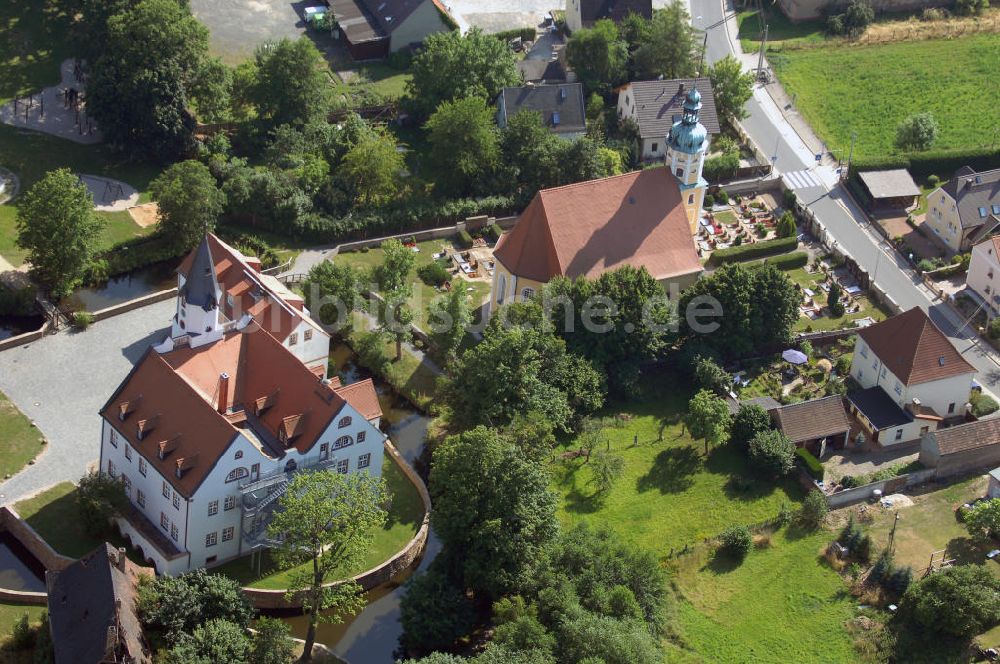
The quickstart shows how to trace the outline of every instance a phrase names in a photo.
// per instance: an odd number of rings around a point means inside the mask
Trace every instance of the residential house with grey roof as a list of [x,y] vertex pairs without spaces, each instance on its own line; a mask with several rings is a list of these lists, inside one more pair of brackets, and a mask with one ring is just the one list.
[[642,160],[663,159],[667,151],[668,135],[674,123],[681,119],[687,94],[693,87],[701,94],[699,120],[711,137],[720,133],[721,129],[711,83],[707,77],[696,78],[629,82],[618,89],[617,113],[619,118],[632,120],[638,125]]
[[509,118],[523,111],[534,111],[541,115],[542,123],[552,132],[564,138],[576,138],[584,135],[586,131],[586,123],[583,88],[581,83],[566,83],[554,85],[529,85],[504,88],[497,101],[497,123],[500,128],[506,127]]
[[969,423],[925,434],[921,440],[919,460],[924,466],[936,469],[936,478],[942,478],[996,466],[1000,461],[1000,418],[992,418]]
[[453,30],[455,23],[440,0],[330,0],[330,5],[336,20],[338,36],[342,35],[353,60],[368,60],[385,58],[390,54],[419,45],[431,34]]
[[944,245],[956,253],[970,250],[972,246],[996,233],[1000,227],[1000,169],[976,173],[970,166],[964,166],[957,171],[952,179],[928,195],[926,224]]
[[566,7],[566,25],[572,33],[584,28],[592,27],[595,22],[601,19],[609,19],[618,24],[631,13],[635,13],[649,20],[652,16],[652,0],[568,0]]

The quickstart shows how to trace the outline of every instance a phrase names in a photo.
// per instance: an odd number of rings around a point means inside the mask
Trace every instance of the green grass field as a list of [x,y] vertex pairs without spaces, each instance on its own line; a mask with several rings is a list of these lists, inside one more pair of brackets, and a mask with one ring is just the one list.
[[703,547],[679,560],[675,581],[681,598],[677,610],[677,630],[679,638],[686,648],[697,653],[699,661],[721,664],[751,662],[783,664],[789,662],[847,663],[857,661],[851,639],[844,627],[844,621],[852,617],[855,603],[840,576],[821,561],[820,554],[833,535],[825,530],[803,536],[784,529],[772,535],[770,548],[754,549],[740,566],[734,566],[727,561],[713,559],[712,553]]
[[9,399],[4,394],[0,393],[0,477],[15,474],[44,449],[39,442],[41,434]]
[[[893,153],[896,126],[909,115],[924,111],[932,112],[941,127],[935,149],[971,148],[990,145],[995,127],[1000,126],[1000,106],[994,102],[1000,94],[1000,80],[996,76],[996,63],[1000,61],[1000,34],[976,34],[953,40],[931,40],[871,46],[835,46],[784,51],[770,56],[770,61],[787,92],[797,97],[796,106],[830,149],[847,153],[853,132],[858,132],[855,157],[876,157]],[[948,63],[962,63],[953,68]]]
[[[404,351],[399,360],[395,360],[396,354],[395,341],[387,337],[384,346],[385,354],[392,359],[383,378],[400,394],[423,411],[429,411],[435,397],[438,376],[422,362],[409,352]],[[354,327],[350,335],[349,343],[356,343],[360,335],[368,331],[369,325],[367,320],[357,315]]]
[[[392,501],[385,526],[376,533],[373,543],[359,568],[348,571],[350,576],[374,567],[386,560],[404,547],[417,531],[423,518],[424,511],[418,492],[394,462],[386,456],[383,461],[383,473]],[[227,575],[253,587],[269,589],[282,589],[288,587],[291,570],[279,570],[270,555],[265,553],[259,576],[251,566],[250,558],[246,557],[227,563],[213,570]]]
[[[605,429],[603,434],[613,451],[625,459],[625,471],[607,495],[596,495],[590,468],[582,459],[553,462],[554,489],[560,497],[559,518],[565,526],[582,520],[609,526],[624,539],[646,548],[660,556],[718,534],[730,525],[757,523],[775,516],[784,504],[793,505],[801,499],[801,489],[792,480],[776,484],[763,481],[755,482],[748,488],[739,488],[733,477],[749,474],[742,455],[732,447],[725,445],[712,449],[706,459],[703,440],[696,441],[682,431],[680,420],[691,394],[677,376],[661,375],[649,378],[650,393],[644,401],[607,407],[606,414],[622,416],[621,426]],[[575,440],[558,449],[556,454],[577,448]]]
[[818,44],[827,40],[823,21],[803,21],[795,23],[790,20],[779,9],[775,8],[767,12],[764,22],[757,11],[742,11],[737,16],[738,34],[744,54],[758,51],[765,20],[768,26],[768,50],[780,48],[785,45]]
[[[103,543],[105,539],[95,537],[86,531],[79,517],[75,501],[76,486],[69,482],[61,482],[35,496],[16,503],[14,509],[57,553],[73,558],[79,558],[85,555]],[[107,540],[117,547],[126,547],[129,557],[138,563],[145,564],[126,543],[124,539],[115,533],[110,535]]]

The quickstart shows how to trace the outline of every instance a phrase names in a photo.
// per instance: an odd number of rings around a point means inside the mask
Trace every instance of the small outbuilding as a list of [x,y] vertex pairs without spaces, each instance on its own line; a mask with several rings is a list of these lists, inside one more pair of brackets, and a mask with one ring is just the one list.
[[816,456],[821,456],[825,449],[838,449],[843,448],[847,440],[851,427],[841,395],[834,395],[818,399],[782,406],[771,411],[772,419],[777,428],[783,432],[796,447],[804,447]]
[[937,468],[936,478],[941,478],[960,474],[988,467],[996,467],[1000,462],[1000,418],[994,418],[929,432],[922,437],[919,460],[924,466]]
[[887,210],[894,209],[907,210],[917,205],[921,191],[906,169],[894,169],[879,171],[869,171],[859,173],[859,179],[868,197],[871,208],[877,210]]
[[565,138],[573,138],[583,136],[586,131],[586,120],[583,87],[581,83],[565,83],[552,85],[528,85],[504,88],[498,99],[497,122],[500,128],[506,127],[509,119],[521,111],[531,111],[539,114],[543,123],[552,133]]

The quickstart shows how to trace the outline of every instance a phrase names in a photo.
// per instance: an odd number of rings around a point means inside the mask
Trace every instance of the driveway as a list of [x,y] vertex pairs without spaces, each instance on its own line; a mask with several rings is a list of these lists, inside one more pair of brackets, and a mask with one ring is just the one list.
[[13,502],[63,480],[77,481],[99,456],[100,424],[99,410],[149,346],[162,340],[169,332],[169,322],[175,311],[175,301],[171,299],[102,321],[84,332],[64,331],[24,346],[0,352],[0,388],[36,425],[49,442],[36,462],[0,485],[0,503]]
[[277,41],[285,37],[295,40],[307,30],[302,18],[304,7],[321,4],[319,0],[315,2],[304,1],[292,2],[288,0],[189,0],[192,13],[210,30],[210,48],[213,54],[217,55],[229,64],[237,64],[252,56],[257,46],[269,41]]

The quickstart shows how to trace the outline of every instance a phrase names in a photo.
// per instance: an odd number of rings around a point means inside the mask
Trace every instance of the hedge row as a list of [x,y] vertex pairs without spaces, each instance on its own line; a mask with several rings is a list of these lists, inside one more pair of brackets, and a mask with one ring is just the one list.
[[100,282],[112,277],[128,273],[143,267],[173,259],[182,255],[185,251],[178,251],[177,247],[164,236],[156,234],[147,237],[137,238],[119,244],[98,256],[91,266],[91,274],[88,281],[92,282]]
[[749,244],[745,244],[718,250],[712,254],[712,262],[718,265],[737,262],[741,262],[794,250],[798,245],[798,238],[790,237]]
[[820,480],[824,479],[824,469],[823,465],[817,458],[804,448],[797,448],[796,453],[803,463],[808,473],[815,479]]
[[785,271],[803,267],[808,263],[809,257],[809,253],[802,251],[798,251],[769,258],[763,260],[763,264],[771,265]]
[[878,158],[856,159],[852,162],[850,175],[854,177],[860,171],[906,168],[913,177],[926,177],[930,175],[948,176],[966,164],[978,172],[1000,167],[1000,147],[950,150],[934,150],[882,157]]
[[520,37],[523,42],[527,41],[534,42],[536,38],[536,29],[532,27],[527,27],[523,28],[513,29],[490,34],[502,41],[507,42]]

